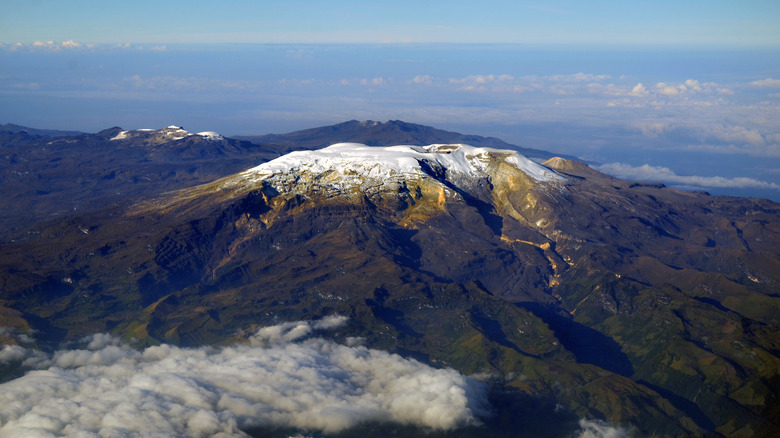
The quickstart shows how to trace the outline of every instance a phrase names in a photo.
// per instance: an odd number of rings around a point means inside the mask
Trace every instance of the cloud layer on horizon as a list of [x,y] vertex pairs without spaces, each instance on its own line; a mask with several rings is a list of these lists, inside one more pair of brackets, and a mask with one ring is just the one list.
[[[743,175],[780,184],[770,159],[780,158],[780,79],[770,73],[777,70],[765,54],[694,53],[689,58],[675,51],[661,54],[652,51],[623,53],[538,51],[514,47],[395,45],[380,46],[326,45],[174,46],[156,49],[126,44],[88,48],[84,43],[42,42],[19,51],[7,44],[0,52],[0,103],[0,120],[32,127],[95,132],[115,125],[131,129],[177,124],[194,131],[217,131],[229,136],[288,132],[352,120],[401,120],[464,133],[498,137],[513,144],[574,156],[593,162],[662,163],[677,172],[683,171],[676,158],[681,154],[738,156],[740,160],[723,160],[714,167],[685,170],[696,175]],[[665,160],[648,160],[650,153]]]
[[[595,64],[606,71],[581,70],[577,74],[539,73],[521,61],[530,54],[508,48],[504,58],[519,57],[516,65],[488,57],[483,63],[456,63],[445,57],[442,61],[458,68],[441,68],[435,59],[453,53],[451,48],[438,53],[435,48],[361,47],[329,44],[320,48],[301,46],[252,46],[240,48],[222,47],[178,46],[170,49],[126,44],[93,46],[71,40],[59,43],[53,41],[0,45],[0,56],[7,58],[7,66],[0,70],[0,94],[16,99],[65,99],[89,106],[106,99],[128,106],[158,107],[161,102],[221,107],[219,120],[230,118],[230,123],[255,125],[249,120],[261,120],[270,124],[296,122],[302,128],[358,118],[380,120],[386,117],[424,123],[512,125],[518,123],[563,123],[626,129],[651,139],[677,144],[681,135],[690,146],[711,145],[709,152],[737,153],[759,156],[780,156],[780,129],[775,121],[780,117],[780,103],[776,100],[779,78],[718,75],[718,82],[707,80],[707,71],[685,72],[682,80],[674,70],[646,75],[630,66],[600,62]],[[260,134],[268,132],[231,132],[222,126],[197,127],[232,134]],[[53,52],[73,52],[63,70],[63,54]],[[377,61],[374,53],[381,53],[388,60]],[[109,125],[127,124],[121,120],[112,120]],[[153,52],[166,49],[164,57]],[[11,120],[25,125],[25,120]]]
[[71,39],[59,42],[53,40],[41,41],[35,41],[31,43],[26,43],[18,42],[14,43],[0,42],[0,51],[4,50],[12,52],[23,51],[34,52],[38,51],[51,52],[74,51],[107,52],[121,50],[129,50],[142,51],[146,50],[157,51],[166,51],[168,46],[159,44],[153,45],[146,45],[126,43],[116,44],[104,44],[84,43]]
[[689,175],[691,176],[679,175],[667,167],[647,165],[633,166],[623,163],[615,162],[594,166],[598,171],[623,179],[637,181],[655,181],[674,184],[680,186],[698,188],[751,188],[780,190],[780,185],[775,183],[762,181],[747,177],[726,178],[718,176],[710,177]]

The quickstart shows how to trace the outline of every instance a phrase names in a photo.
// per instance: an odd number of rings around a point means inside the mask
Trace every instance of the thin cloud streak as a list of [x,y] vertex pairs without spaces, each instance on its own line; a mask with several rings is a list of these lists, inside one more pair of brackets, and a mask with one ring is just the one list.
[[608,163],[602,165],[594,166],[598,171],[623,179],[638,181],[655,181],[679,185],[706,188],[750,188],[780,190],[780,185],[772,182],[767,182],[748,177],[729,178],[717,176],[712,177],[698,176],[687,176],[679,175],[667,167],[653,166],[646,164],[637,167],[622,163]]
[[767,87],[780,88],[780,79],[766,78],[766,79],[754,81],[749,84],[758,87]]

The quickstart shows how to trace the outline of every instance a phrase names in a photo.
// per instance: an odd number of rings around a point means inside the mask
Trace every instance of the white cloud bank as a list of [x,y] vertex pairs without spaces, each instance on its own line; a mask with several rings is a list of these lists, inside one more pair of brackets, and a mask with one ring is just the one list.
[[333,317],[314,322],[295,322],[259,329],[247,344],[221,348],[181,348],[165,344],[137,351],[109,335],[99,334],[88,338],[86,349],[63,350],[48,356],[37,350],[7,345],[0,350],[0,363],[27,361],[27,365],[38,369],[0,386],[0,437],[62,436],[246,436],[243,430],[259,427],[288,427],[330,433],[337,432],[367,421],[411,424],[438,430],[447,430],[480,423],[476,416],[486,414],[486,389],[484,385],[449,369],[437,369],[400,356],[362,347],[350,347],[319,338],[301,339],[317,330],[332,328],[344,323],[347,318]]
[[95,47],[93,44],[86,44],[72,40],[64,41],[60,43],[52,40],[47,41],[36,41],[29,45],[21,43],[17,43],[9,47],[13,50],[17,50],[23,48],[31,48],[36,50],[43,49],[50,51],[54,51],[78,49],[91,49]]
[[707,188],[751,188],[780,190],[780,185],[775,183],[762,181],[747,177],[728,178],[717,176],[712,177],[698,176],[687,176],[679,175],[667,167],[652,166],[647,164],[637,167],[622,163],[609,163],[593,167],[602,172],[623,179],[635,181],[657,181],[679,185]]

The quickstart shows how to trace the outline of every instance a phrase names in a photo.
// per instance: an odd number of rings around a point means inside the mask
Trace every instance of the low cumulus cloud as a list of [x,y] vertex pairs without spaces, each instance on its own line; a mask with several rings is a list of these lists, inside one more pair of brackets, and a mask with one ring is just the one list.
[[629,94],[636,97],[644,97],[649,95],[649,92],[645,86],[640,82],[634,86]]
[[375,78],[367,79],[369,78],[364,78],[360,80],[360,85],[366,86],[370,85],[371,86],[380,86],[387,85],[390,81],[385,79],[382,77],[373,77]]
[[[591,93],[598,92],[603,89],[608,93],[616,93],[614,84],[603,85],[599,82],[611,79],[612,76],[581,73],[567,75],[531,76],[522,76],[518,77],[507,74],[494,74],[472,75],[461,78],[450,78],[447,82],[461,91],[468,91],[502,93],[522,93],[532,91],[539,91],[559,95],[571,95],[580,92]],[[624,94],[621,89],[620,95]]]
[[120,436],[153,434],[163,436],[246,436],[245,430],[266,427],[281,427],[329,433],[339,432],[364,422],[394,422],[438,430],[448,430],[479,423],[478,416],[486,413],[486,389],[483,384],[449,369],[436,369],[415,361],[381,351],[344,345],[311,336],[315,331],[329,329],[344,324],[345,317],[330,317],[316,322],[302,321],[261,328],[251,336],[248,343],[222,348],[182,348],[165,344],[138,351],[110,335],[98,334],[85,339],[85,348],[58,351],[50,355],[17,345],[6,345],[0,352],[0,364],[25,363],[34,369],[24,376],[0,385],[0,436]]
[[629,430],[623,428],[615,427],[604,421],[581,419],[579,425],[581,429],[577,437],[580,438],[627,438],[631,436],[631,434]]
[[660,95],[667,96],[676,96],[686,94],[688,95],[694,93],[711,93],[714,91],[723,94],[728,94],[730,91],[713,82],[703,83],[694,79],[689,79],[681,83],[672,84],[664,82],[660,82],[656,84],[655,92]]
[[775,183],[762,181],[747,177],[728,178],[717,176],[712,177],[679,175],[667,167],[652,166],[647,164],[637,167],[622,163],[609,163],[593,167],[602,172],[623,179],[638,181],[655,181],[679,185],[706,188],[752,188],[780,190],[780,185]]
[[[506,74],[473,75],[462,78],[451,78],[448,83],[461,91],[471,91],[499,93],[532,91],[557,95],[602,97],[607,98],[621,97],[629,99],[626,103],[633,105],[637,102],[656,107],[662,105],[682,104],[686,106],[695,105],[698,101],[685,100],[698,95],[706,102],[710,102],[710,95],[733,95],[732,90],[713,82],[704,82],[694,79],[688,79],[680,83],[658,82],[653,86],[647,86],[640,82],[628,82],[625,77],[614,78],[610,75],[577,73],[572,75],[524,76],[518,77]],[[603,105],[600,101],[593,105]],[[618,106],[614,102],[612,106]]]
[[[12,50],[17,50],[26,48],[36,50],[42,50],[55,51],[79,49],[91,49],[95,47],[93,44],[87,44],[71,40],[60,42],[51,40],[47,41],[36,41],[30,44],[18,43],[7,47]],[[0,48],[5,48],[3,44]]]

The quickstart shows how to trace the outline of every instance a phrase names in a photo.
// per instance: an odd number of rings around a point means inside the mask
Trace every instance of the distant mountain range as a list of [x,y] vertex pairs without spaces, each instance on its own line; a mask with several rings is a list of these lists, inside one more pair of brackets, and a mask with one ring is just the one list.
[[386,122],[353,120],[339,124],[303,130],[285,134],[274,134],[255,136],[238,136],[234,138],[252,142],[256,144],[271,144],[286,147],[283,152],[302,149],[319,149],[337,142],[354,142],[373,146],[408,145],[426,145],[438,143],[468,144],[472,146],[514,150],[530,158],[543,160],[558,156],[575,160],[575,157],[557,154],[542,150],[516,146],[493,137],[484,137],[476,135],[468,135],[442,130],[427,126],[396,120]]
[[9,123],[0,125],[0,132],[21,133],[26,133],[33,136],[48,137],[77,136],[85,134],[85,133],[78,131],[68,131],[44,129],[37,129]]
[[[14,228],[6,232],[0,245],[0,323],[0,341],[21,342],[11,333],[26,333],[40,349],[54,348],[93,333],[109,332],[142,346],[166,343],[187,346],[232,344],[249,328],[343,315],[350,321],[333,339],[360,339],[366,346],[487,378],[496,417],[484,418],[483,426],[464,430],[462,436],[571,436],[570,418],[602,419],[641,436],[776,436],[780,429],[780,205],[765,200],[710,196],[608,177],[571,158],[550,157],[541,164],[500,140],[457,134],[402,122],[352,122],[289,134],[228,139],[209,133],[193,134],[175,126],[153,131],[124,131],[117,127],[96,134],[51,138],[18,132],[0,133],[6,159],[3,163],[4,217]],[[18,375],[20,363],[0,364],[7,379]],[[301,150],[278,157],[297,143]]]
[[0,125],[0,141],[5,159],[0,165],[0,179],[4,196],[0,204],[0,234],[26,226],[37,220],[75,212],[86,211],[155,196],[164,192],[210,181],[223,176],[238,172],[293,150],[321,148],[342,141],[353,141],[376,145],[406,144],[423,145],[434,143],[465,143],[477,146],[516,150],[532,157],[551,158],[552,153],[514,146],[497,139],[466,135],[399,121],[382,122],[350,122],[285,134],[230,138],[212,138],[189,133],[180,139],[170,135],[177,127],[128,131],[135,134],[117,138],[122,129],[114,127],[93,134],[74,131],[61,131],[31,128],[12,124]]
[[28,226],[38,220],[102,208],[156,196],[166,191],[178,189],[212,180],[244,169],[276,157],[278,153],[247,142],[198,135],[172,136],[178,131],[172,128],[132,131],[133,135],[119,136],[124,131],[119,127],[110,128],[94,134],[77,133],[55,136],[43,135],[52,131],[18,127],[14,125],[12,130],[0,130],[0,143],[4,159],[0,165],[0,182],[3,188],[3,198],[0,202],[0,229],[6,232]]

